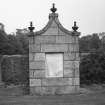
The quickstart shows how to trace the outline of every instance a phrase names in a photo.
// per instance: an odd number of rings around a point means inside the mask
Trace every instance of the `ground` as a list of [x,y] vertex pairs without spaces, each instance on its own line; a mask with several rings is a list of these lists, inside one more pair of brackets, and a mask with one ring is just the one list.
[[105,105],[105,85],[99,85],[85,86],[87,85],[81,87],[83,88],[80,89],[80,93],[78,94],[72,95],[74,94],[68,95],[63,95],[47,96],[39,96],[25,95],[23,96],[18,94],[16,95],[12,94],[11,96],[7,94],[9,94],[9,92],[13,91],[15,91],[11,93],[13,93],[19,91],[17,90],[13,90],[13,89],[12,87],[10,91],[8,88],[0,88],[0,105]]

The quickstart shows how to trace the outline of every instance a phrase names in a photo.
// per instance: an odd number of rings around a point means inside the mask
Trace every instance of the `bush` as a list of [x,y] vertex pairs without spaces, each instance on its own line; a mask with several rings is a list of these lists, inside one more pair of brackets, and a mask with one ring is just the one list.
[[28,61],[28,57],[24,56],[5,56],[1,64],[2,74],[3,83],[4,82],[7,84],[11,84],[11,83],[16,85],[19,84],[28,84],[29,78],[29,71],[28,64],[29,66]]
[[105,54],[101,52],[102,53],[99,52],[97,52],[93,54],[89,54],[89,55],[84,57],[81,61],[80,66],[80,76],[81,84],[85,84],[100,83],[105,83]]

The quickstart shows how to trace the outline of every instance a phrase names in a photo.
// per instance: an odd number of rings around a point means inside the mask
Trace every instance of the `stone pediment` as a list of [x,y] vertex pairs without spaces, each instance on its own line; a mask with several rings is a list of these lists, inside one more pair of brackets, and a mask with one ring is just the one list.
[[49,20],[47,24],[42,30],[35,32],[35,35],[59,35],[64,34],[62,35],[66,34],[70,34],[71,36],[72,32],[70,31],[69,31],[63,27],[59,21],[58,16],[58,14],[56,13],[52,13],[50,14],[49,15]]
[[74,26],[71,28],[74,30],[70,31],[64,28],[60,22],[59,23],[58,15],[59,14],[55,13],[57,9],[56,7],[55,9],[55,5],[53,2],[53,6],[50,10],[53,12],[49,14],[49,20],[47,24],[42,30],[38,31],[37,31],[33,33],[34,27],[32,26],[32,22],[30,23],[30,27],[28,27],[30,31],[31,32],[33,32],[28,36],[30,37],[36,35],[48,35],[46,36],[51,35],[64,35],[79,36],[80,34],[80,32],[77,32],[78,26],[76,26],[76,22],[74,22]]
[[76,33],[76,34],[75,33],[74,31],[74,34],[73,33],[73,32],[68,30],[63,27],[58,18],[58,14],[56,13],[52,13],[50,14],[49,15],[49,20],[47,24],[42,30],[38,31],[37,31],[33,34],[35,35],[78,35],[77,36],[81,33],[77,32]]

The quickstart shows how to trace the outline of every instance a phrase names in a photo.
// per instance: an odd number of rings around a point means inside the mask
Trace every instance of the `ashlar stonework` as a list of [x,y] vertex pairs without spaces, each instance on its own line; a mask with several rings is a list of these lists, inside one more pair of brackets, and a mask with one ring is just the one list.
[[[50,15],[49,13],[49,19],[48,23],[43,29],[39,31],[29,35],[29,63],[30,81],[30,90],[31,94],[35,94],[35,95],[39,94],[43,95],[48,94],[66,94],[77,93],[79,90],[79,84],[80,86],[79,80],[80,82],[79,75],[79,49],[78,38],[80,34],[79,32],[75,31],[69,31],[64,28],[60,23],[58,18],[58,14],[54,12],[53,11]],[[52,54],[61,54],[63,59],[56,58],[55,60],[55,62],[53,57],[50,58],[50,57],[46,59],[47,54],[50,54],[52,57]],[[63,64],[59,62],[62,62],[59,60],[62,60]],[[53,75],[49,75],[52,73],[53,73]],[[58,70],[57,74],[56,71],[56,70]],[[49,74],[46,73],[48,72]],[[55,75],[54,73],[55,71]]]

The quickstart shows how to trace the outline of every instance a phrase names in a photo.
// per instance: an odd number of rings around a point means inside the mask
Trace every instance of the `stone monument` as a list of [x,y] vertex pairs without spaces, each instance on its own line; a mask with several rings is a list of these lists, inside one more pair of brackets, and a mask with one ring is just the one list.
[[79,39],[80,32],[77,32],[78,27],[76,26],[76,22],[74,22],[74,26],[72,27],[73,31],[69,31],[63,27],[60,23],[58,18],[58,14],[56,12],[57,8],[56,10],[54,3],[53,6],[51,9],[51,12],[53,12],[49,14],[49,20],[47,24],[42,30],[35,32],[33,32],[34,28],[31,21],[31,23],[29,29],[30,30],[29,39],[29,71],[30,77],[29,75],[30,81],[30,93],[32,94],[39,95],[37,94],[43,95],[50,94],[54,95],[55,94],[67,94],[76,93],[79,91],[79,87],[80,83],[79,82],[80,78],[79,80],[79,50],[78,37]]

